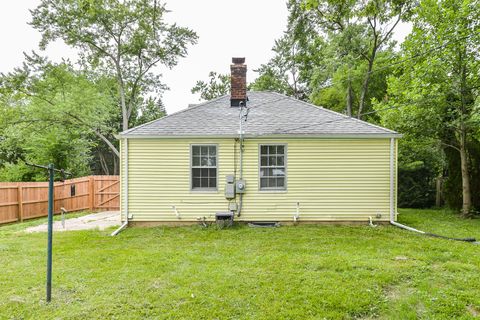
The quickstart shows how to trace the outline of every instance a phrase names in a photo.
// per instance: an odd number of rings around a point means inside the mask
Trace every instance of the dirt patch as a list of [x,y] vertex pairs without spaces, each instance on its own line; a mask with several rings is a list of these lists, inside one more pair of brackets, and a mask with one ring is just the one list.
[[[62,221],[55,221],[53,224],[53,231],[62,231],[85,230],[96,229],[103,230],[107,228],[117,226],[121,224],[120,213],[117,211],[106,211],[104,212],[96,213],[83,216],[78,218],[66,219],[63,224]],[[48,232],[48,224],[43,224],[41,225],[27,228],[26,231],[30,233],[35,232]]]
[[466,307],[468,311],[472,316],[476,318],[480,317],[480,310],[475,307],[476,306],[469,305]]

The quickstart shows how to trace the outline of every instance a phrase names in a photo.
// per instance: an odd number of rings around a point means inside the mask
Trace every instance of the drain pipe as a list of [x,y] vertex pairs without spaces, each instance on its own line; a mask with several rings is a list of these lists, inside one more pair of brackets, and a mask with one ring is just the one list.
[[394,162],[395,156],[394,152],[395,140],[394,138],[390,138],[390,170],[390,193],[389,197],[390,203],[390,222],[395,222],[395,195],[394,191],[395,185],[395,167]]
[[172,208],[173,209],[175,214],[177,218],[177,219],[181,219],[180,215],[175,205],[173,205]]
[[390,173],[390,183],[389,198],[390,224],[409,231],[416,232],[421,234],[425,234],[425,232],[418,230],[414,228],[403,225],[395,221],[395,191],[394,193],[395,185],[395,171],[396,173],[395,166],[395,139],[390,137],[390,161],[389,165]]
[[446,239],[451,240],[467,242],[478,243],[475,238],[456,238],[444,236],[423,231],[401,224],[395,221],[395,195],[394,191],[395,187],[395,177],[396,171],[394,159],[395,151],[394,153],[395,147],[395,139],[391,137],[390,142],[390,224],[405,230],[418,233],[427,236]]
[[115,236],[118,234],[128,226],[128,166],[129,168],[128,161],[128,140],[129,139],[125,138],[125,165],[124,178],[125,182],[124,186],[125,190],[124,194],[125,198],[125,220],[121,226],[118,229],[111,233],[111,236]]
[[300,217],[300,203],[298,202],[296,202],[296,212],[294,216],[293,215],[294,223],[295,225]]

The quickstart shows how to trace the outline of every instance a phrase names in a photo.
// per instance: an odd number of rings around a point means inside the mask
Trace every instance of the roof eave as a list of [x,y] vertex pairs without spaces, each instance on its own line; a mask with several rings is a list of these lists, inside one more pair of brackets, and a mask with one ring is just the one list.
[[[353,134],[257,134],[253,135],[245,134],[244,139],[269,139],[292,138],[334,138],[355,139],[378,138],[376,139],[395,138],[402,138],[404,135],[397,133],[380,133],[374,134],[370,133],[366,134],[358,133]],[[142,134],[138,135],[132,134],[119,134],[117,138],[121,139],[125,138],[130,139],[211,139],[234,138],[239,138],[238,134],[228,135],[146,135]]]

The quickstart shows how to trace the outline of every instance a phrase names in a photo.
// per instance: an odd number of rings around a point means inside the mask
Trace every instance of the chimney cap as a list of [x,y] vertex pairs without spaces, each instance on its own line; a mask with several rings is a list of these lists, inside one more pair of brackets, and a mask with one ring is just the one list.
[[244,64],[245,62],[245,57],[232,57],[232,63],[235,64]]

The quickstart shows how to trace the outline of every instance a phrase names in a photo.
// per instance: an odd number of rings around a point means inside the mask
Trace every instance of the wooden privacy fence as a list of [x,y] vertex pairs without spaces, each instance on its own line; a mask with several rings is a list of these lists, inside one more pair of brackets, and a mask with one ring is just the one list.
[[[92,210],[119,210],[119,203],[120,185],[119,176],[88,176],[54,183],[54,213],[60,213],[62,207],[69,211]],[[38,217],[47,216],[48,212],[48,182],[0,182],[0,224],[25,220]]]

